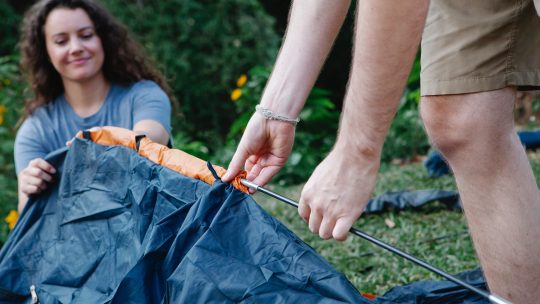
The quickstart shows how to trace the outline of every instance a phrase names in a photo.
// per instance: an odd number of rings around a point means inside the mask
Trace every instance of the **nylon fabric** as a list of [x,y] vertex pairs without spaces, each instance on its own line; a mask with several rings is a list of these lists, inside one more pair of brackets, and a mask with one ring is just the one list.
[[[147,138],[140,139],[138,147],[136,141],[137,133],[130,130],[117,127],[108,126],[93,130],[86,131],[93,142],[103,145],[122,145],[134,150],[138,150],[139,154],[154,162],[184,175],[190,177],[203,181],[211,185],[216,180],[212,173],[208,170],[206,162],[196,157],[177,149],[172,149],[154,142]],[[235,178],[231,184],[237,189],[248,194],[249,192],[248,188],[239,181],[248,174],[242,170]],[[213,166],[219,177],[223,176],[227,170],[219,166]],[[77,138],[85,138],[82,131],[77,134]]]
[[[428,280],[416,282],[402,286],[394,287],[383,296],[377,298],[377,303],[384,304],[407,304],[411,303],[434,304],[490,304],[490,301],[473,292],[455,284],[449,281],[435,281]],[[486,289],[486,283],[484,278],[480,269],[468,271],[455,275],[460,279],[478,288]]]
[[65,149],[47,160],[58,168],[57,183],[40,196],[31,198],[0,254],[0,303],[21,303],[3,295],[10,293],[24,296],[30,301],[29,287],[34,284],[41,303],[360,303],[373,303],[361,296],[347,279],[311,248],[279,222],[264,211],[250,196],[219,180],[210,185],[196,179],[184,176],[140,156],[133,149],[122,146],[103,146],[84,139],[75,139],[69,150]]

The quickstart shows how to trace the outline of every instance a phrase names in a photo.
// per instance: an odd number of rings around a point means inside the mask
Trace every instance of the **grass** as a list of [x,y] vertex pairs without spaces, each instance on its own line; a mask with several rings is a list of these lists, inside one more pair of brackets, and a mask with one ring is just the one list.
[[[442,204],[434,203],[415,211],[391,211],[376,215],[364,215],[356,222],[355,227],[427,262],[449,273],[453,274],[479,267],[468,231],[465,219],[461,211],[449,210]],[[330,240],[326,241],[311,233],[304,222],[299,218],[296,209],[259,193],[254,198],[271,214],[277,218],[317,251],[348,278],[359,291],[382,295],[392,287],[409,283],[414,281],[431,279],[440,280],[440,277],[406,260],[377,247],[366,241],[357,237],[351,236],[344,242]],[[455,184],[452,175],[434,179],[429,178],[421,162],[404,166],[388,165],[382,168],[374,194],[378,195],[388,191],[431,189],[455,190]],[[302,185],[286,188],[275,186],[269,187],[274,191],[297,201]],[[540,177],[540,153],[529,155],[537,181]],[[388,219],[397,224],[391,229],[384,221]]]

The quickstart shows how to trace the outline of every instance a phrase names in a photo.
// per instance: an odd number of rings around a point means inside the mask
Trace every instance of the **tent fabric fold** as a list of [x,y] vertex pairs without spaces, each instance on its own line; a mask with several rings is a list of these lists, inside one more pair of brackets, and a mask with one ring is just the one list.
[[[412,303],[435,304],[443,303],[448,304],[490,304],[489,300],[471,291],[459,286],[452,282],[448,281],[431,281],[428,280],[415,282],[402,286],[394,287],[382,296],[376,299],[378,304],[408,304]],[[480,269],[468,271],[455,275],[460,279],[477,288],[486,289],[486,283],[483,275]]]
[[343,303],[373,303],[361,296],[348,280],[317,253],[283,225],[264,211],[250,196],[219,180],[214,180],[211,185],[194,178],[182,175],[141,156],[140,150],[150,145],[141,141],[139,154],[130,146],[104,146],[85,139],[75,139],[69,150],[64,149],[46,159],[57,168],[57,183],[40,196],[31,198],[0,253],[0,303],[30,303],[30,286],[34,285],[41,303]]
[[[171,149],[155,142],[130,130],[117,127],[107,126],[86,131],[81,131],[75,136],[79,138],[87,138],[98,144],[112,146],[121,145],[136,151],[142,156],[154,162],[186,176],[194,178],[205,182],[211,185],[216,179],[208,169],[205,161],[177,149]],[[248,188],[239,181],[247,176],[246,172],[242,171],[231,183],[235,188],[243,192],[248,193]],[[223,167],[213,166],[219,177],[223,176],[226,171]]]
[[374,198],[370,199],[364,211],[365,214],[382,212],[388,209],[397,210],[402,210],[419,208],[429,203],[438,201],[450,208],[457,209],[461,209],[461,206],[459,194],[455,191],[440,190],[434,189],[425,189],[427,190],[405,191],[388,192]]

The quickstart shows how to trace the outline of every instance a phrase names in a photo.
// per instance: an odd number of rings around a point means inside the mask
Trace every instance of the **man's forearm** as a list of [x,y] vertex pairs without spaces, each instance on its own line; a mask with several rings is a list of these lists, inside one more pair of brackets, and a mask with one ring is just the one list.
[[291,117],[297,117],[303,106],[316,80],[324,62],[345,19],[351,0],[295,0],[292,6],[286,35],[277,60],[261,101],[262,105],[277,113]]
[[337,147],[364,153],[372,154],[378,157],[387,133],[398,106],[409,73],[418,48],[426,17],[429,1],[425,0],[415,1],[397,1],[366,0],[358,2],[358,6],[353,65],[344,105],[337,144]]

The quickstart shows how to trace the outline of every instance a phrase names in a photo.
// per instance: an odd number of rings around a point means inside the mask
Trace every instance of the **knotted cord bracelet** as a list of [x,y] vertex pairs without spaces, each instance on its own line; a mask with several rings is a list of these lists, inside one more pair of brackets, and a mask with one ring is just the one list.
[[275,113],[269,109],[264,107],[260,105],[256,105],[256,112],[257,112],[262,115],[265,119],[271,120],[275,120],[285,122],[292,124],[293,124],[295,127],[300,120],[300,118],[292,118],[280,115]]

